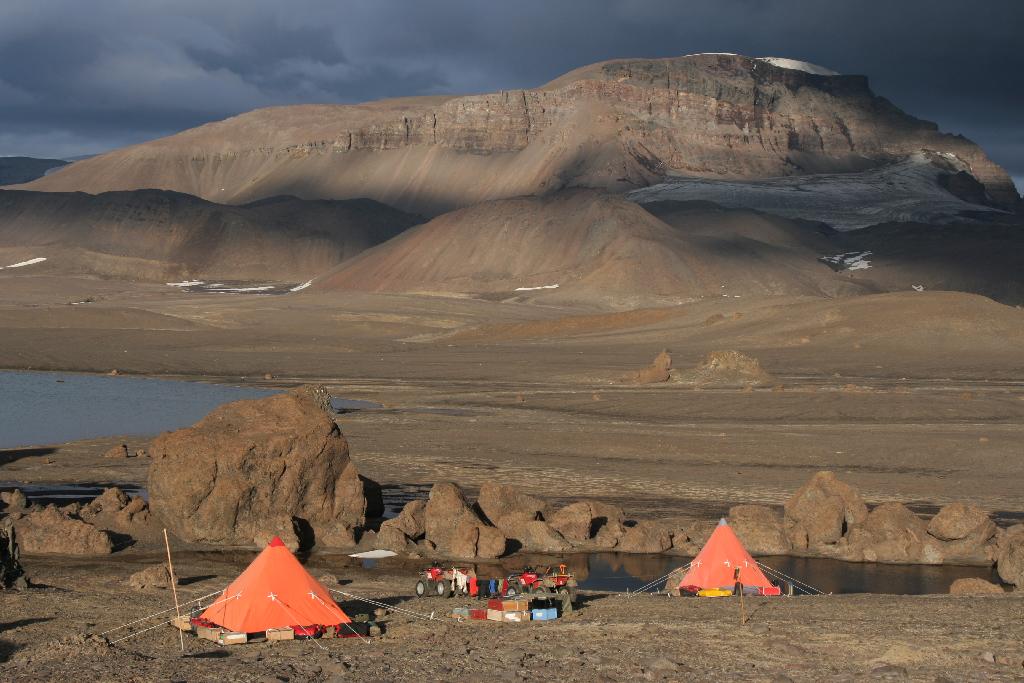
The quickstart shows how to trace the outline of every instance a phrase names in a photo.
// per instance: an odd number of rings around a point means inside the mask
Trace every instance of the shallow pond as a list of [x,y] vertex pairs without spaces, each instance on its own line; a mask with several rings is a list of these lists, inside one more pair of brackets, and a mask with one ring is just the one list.
[[266,397],[276,392],[271,390],[196,382],[135,377],[40,372],[0,371],[0,448],[57,443],[115,435],[148,435],[191,425],[222,404],[241,399]]

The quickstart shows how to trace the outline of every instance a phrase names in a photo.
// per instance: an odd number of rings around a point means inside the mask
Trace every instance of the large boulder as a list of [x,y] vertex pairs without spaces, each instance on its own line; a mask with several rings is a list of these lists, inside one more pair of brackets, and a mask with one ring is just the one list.
[[929,535],[941,541],[942,552],[946,562],[960,564],[990,565],[995,561],[997,552],[994,541],[997,531],[996,525],[982,509],[974,505],[955,502],[943,507],[930,521],[927,528]]
[[25,509],[29,506],[26,496],[18,488],[8,492],[0,492],[0,501],[5,505],[8,512],[17,512]]
[[625,382],[640,384],[648,384],[665,382],[670,379],[670,373],[672,369],[672,358],[668,350],[662,350],[653,360],[650,365],[638,371],[629,374],[624,377]]
[[487,558],[499,557],[505,552],[507,540],[500,530],[485,523],[469,504],[462,490],[452,482],[439,482],[432,487],[423,513],[426,538],[433,543],[440,553],[460,559]]
[[0,590],[12,588],[21,590],[29,587],[23,568],[20,563],[20,549],[17,539],[17,534],[11,517],[0,518]]
[[998,539],[998,552],[996,565],[1000,578],[1007,583],[1020,587],[1024,587],[1024,524],[1018,524],[1008,528]]
[[355,527],[364,524],[368,504],[364,484],[350,459],[348,444],[329,412],[329,394],[321,387],[305,387],[259,400],[243,400],[219,407],[192,427],[161,435],[151,444],[152,463],[148,477],[151,508],[178,537],[191,542],[237,545],[260,544],[269,529],[285,526],[279,520],[283,515],[312,530],[340,523]]
[[996,525],[989,517],[987,513],[978,506],[961,502],[955,502],[942,507],[929,523],[927,529],[929,534],[942,541],[956,541],[972,535],[980,535],[987,539],[992,537],[996,531]]
[[891,502],[879,505],[870,512],[863,524],[852,528],[848,537],[844,555],[846,559],[874,562],[928,564],[941,564],[944,560],[941,543],[927,533],[927,524],[902,504]]
[[21,548],[25,553],[82,555],[105,555],[113,552],[113,544],[109,534],[86,522],[71,517],[51,505],[42,509],[25,514],[14,522]]
[[[130,536],[134,538],[151,539],[158,535],[159,530],[153,522],[147,502],[139,496],[130,497],[117,487],[112,487],[104,490],[102,494],[76,512],[81,519],[99,528]],[[72,509],[65,509],[70,513]]]
[[784,515],[787,538],[795,550],[821,550],[823,546],[837,543],[852,525],[863,523],[868,514],[867,506],[856,489],[838,480],[833,472],[824,471],[817,473],[784,504]]
[[625,532],[623,524],[625,517],[621,507],[597,501],[581,501],[565,506],[550,514],[547,518],[551,528],[572,544],[577,545],[587,545],[605,549],[614,547]]
[[972,578],[966,578],[956,579],[950,586],[949,593],[954,595],[1003,594],[1005,591],[998,585],[980,578]]
[[546,553],[566,551],[573,546],[556,530],[547,523],[541,520],[525,521],[516,528],[514,532],[505,532],[508,538],[519,542],[521,551]]
[[753,505],[737,505],[729,509],[728,522],[742,543],[752,555],[785,555],[792,548],[785,532],[783,520],[781,513],[767,506]]
[[405,536],[414,541],[421,539],[426,534],[425,519],[426,501],[416,499],[407,503],[397,517],[384,521],[381,525],[381,533],[386,528],[393,528],[398,530]]
[[128,578],[127,582],[129,586],[138,590],[161,589],[166,589],[170,587],[171,581],[170,573],[166,564],[159,564],[157,565],[152,565],[133,574]]
[[546,519],[552,512],[550,505],[542,500],[524,493],[512,486],[498,484],[486,481],[480,489],[477,501],[477,506],[489,522],[507,534],[518,525],[530,521]]
[[635,553],[661,553],[672,547],[672,540],[669,531],[661,524],[647,520],[642,520],[637,522],[631,527],[626,528],[625,532],[619,540],[615,550],[620,552]]

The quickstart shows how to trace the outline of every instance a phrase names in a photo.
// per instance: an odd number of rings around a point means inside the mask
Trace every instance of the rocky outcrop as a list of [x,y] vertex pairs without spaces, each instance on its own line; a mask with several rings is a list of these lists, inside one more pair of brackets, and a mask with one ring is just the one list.
[[542,193],[561,186],[585,186],[615,190],[646,185],[673,174],[714,178],[760,178],[875,168],[924,149],[956,156],[983,186],[986,200],[1011,209],[1019,198],[1009,175],[966,138],[941,133],[935,124],[911,117],[871,91],[864,76],[813,74],[745,56],[704,54],[654,60],[614,60],[580,68],[540,88],[449,98],[409,98],[357,105],[306,105],[262,109],[80,162],[33,182],[32,190],[101,192],[109,190],[159,187],[235,204],[303,189],[305,197],[369,197],[418,212],[435,213],[493,198]]
[[884,503],[873,509],[861,525],[855,526],[846,537],[840,553],[843,558],[856,561],[927,564],[941,564],[944,559],[940,541],[928,535],[926,523],[901,503]]
[[950,586],[949,591],[950,595],[973,595],[996,594],[1004,594],[1005,592],[1000,586],[980,578],[963,578],[955,580]]
[[9,516],[0,520],[0,590],[13,589],[21,590],[28,587],[27,577],[20,563],[20,547],[17,540],[17,533],[14,527],[13,521]]
[[82,520],[73,518],[51,505],[39,510],[33,511],[19,517],[14,523],[22,550],[28,554],[103,555],[111,553],[114,547],[109,534]]
[[[104,490],[102,494],[86,505],[82,506],[74,513],[83,520],[99,528],[130,536],[137,539],[155,536],[159,530],[151,517],[149,507],[145,500],[139,496],[130,497],[117,487],[112,487]],[[70,514],[72,509],[65,510]]]
[[776,510],[765,506],[755,505],[738,505],[729,509],[728,522],[742,543],[751,554],[756,556],[771,555],[786,555],[792,547],[785,532],[783,516]]
[[996,565],[1000,578],[1007,583],[1020,587],[1024,587],[1024,524],[1017,524],[1007,530],[998,537],[998,552]]
[[397,550],[394,546],[405,547],[407,541],[415,542],[423,538],[426,533],[425,519],[426,501],[420,500],[413,500],[406,504],[398,516],[383,522],[378,533],[378,546],[386,549]]
[[661,553],[672,547],[672,539],[668,530],[659,523],[647,520],[637,521],[633,526],[627,528],[615,547],[617,551],[631,553]]
[[670,354],[667,350],[662,350],[654,359],[650,365],[634,373],[631,373],[624,378],[624,382],[636,384],[648,384],[665,382],[669,380],[672,367],[672,358]]
[[550,515],[549,525],[569,542],[575,545],[593,547],[597,549],[610,549],[615,547],[625,532],[625,515],[620,507],[597,501],[581,501],[563,507]]
[[171,579],[170,573],[166,564],[158,564],[146,568],[132,574],[127,580],[128,585],[137,590],[162,589],[170,589]]
[[4,509],[8,512],[17,512],[23,510],[28,507],[28,502],[26,497],[23,492],[17,489],[11,491],[0,493],[0,500],[4,505]]
[[187,541],[228,545],[251,545],[265,542],[268,533],[286,532],[292,524],[311,529],[315,538],[320,528],[342,524],[357,528],[365,522],[367,506],[366,488],[349,456],[348,443],[324,406],[330,402],[323,387],[304,387],[259,400],[240,401],[221,406],[192,427],[158,436],[151,445],[152,463],[149,474],[150,501],[154,513],[179,537]]
[[982,536],[986,540],[995,534],[996,526],[985,512],[978,506],[961,502],[954,502],[941,508],[928,524],[927,530],[930,535],[942,541],[955,541],[976,535]]
[[427,540],[433,543],[440,553],[459,558],[497,558],[505,553],[507,539],[497,528],[487,525],[471,507],[464,494],[458,486],[448,481],[433,485],[424,509],[424,526]]
[[868,513],[867,507],[857,490],[839,480],[833,472],[824,471],[816,474],[785,503],[785,524],[788,540],[794,549],[800,551],[823,551],[823,546],[836,544],[849,528],[866,520]]
[[504,531],[526,522],[546,519],[551,513],[551,507],[547,502],[524,493],[512,486],[496,484],[488,481],[481,486],[477,501],[477,506],[489,522]]
[[673,381],[701,387],[733,387],[758,386],[771,383],[774,379],[761,366],[757,359],[737,351],[711,351],[702,362],[692,369],[684,371],[675,370],[671,372]]

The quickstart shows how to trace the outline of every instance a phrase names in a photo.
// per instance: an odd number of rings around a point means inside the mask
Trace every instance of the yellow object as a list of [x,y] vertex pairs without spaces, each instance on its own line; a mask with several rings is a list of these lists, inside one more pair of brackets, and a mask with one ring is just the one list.
[[710,589],[703,589],[697,592],[697,597],[725,597],[733,595],[733,591],[729,589],[714,588]]

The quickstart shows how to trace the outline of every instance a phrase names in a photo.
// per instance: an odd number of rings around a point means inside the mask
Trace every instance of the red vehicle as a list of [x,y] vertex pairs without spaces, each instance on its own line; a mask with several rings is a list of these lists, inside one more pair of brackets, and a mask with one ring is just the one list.
[[574,576],[568,571],[566,564],[560,564],[557,571],[553,572],[548,568],[539,569],[532,567],[526,567],[520,572],[510,575],[507,580],[506,595],[511,596],[519,594],[549,594],[556,593],[561,594],[568,593],[571,602],[576,602],[577,588],[577,583]]
[[470,595],[470,580],[474,575],[471,569],[459,567],[445,568],[436,563],[428,568],[423,570],[415,586],[415,593],[417,597],[432,595],[442,597],[451,597],[455,595]]

